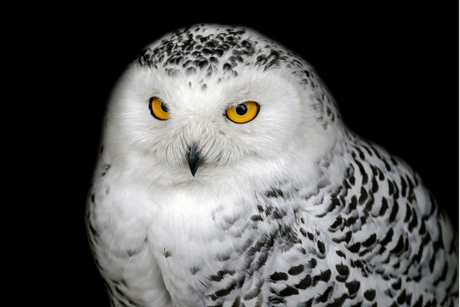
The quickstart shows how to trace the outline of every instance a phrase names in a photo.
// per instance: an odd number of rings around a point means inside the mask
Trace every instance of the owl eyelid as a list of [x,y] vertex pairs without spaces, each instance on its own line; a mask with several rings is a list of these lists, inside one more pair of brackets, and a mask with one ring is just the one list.
[[239,105],[247,103],[251,103],[252,102],[257,104],[258,105],[260,104],[254,100],[245,100],[241,102],[238,102],[232,103],[228,105],[227,109],[233,107],[235,107]]

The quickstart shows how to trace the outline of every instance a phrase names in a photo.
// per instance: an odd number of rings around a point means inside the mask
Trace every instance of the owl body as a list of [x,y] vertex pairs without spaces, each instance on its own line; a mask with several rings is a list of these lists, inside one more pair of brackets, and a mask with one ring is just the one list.
[[[311,67],[298,56],[252,30],[214,25],[200,25],[176,31],[151,44],[138,59],[130,65],[115,87],[106,114],[101,151],[88,199],[87,222],[90,241],[97,265],[106,283],[112,306],[390,306],[394,304],[416,306],[458,304],[458,244],[448,220],[414,171],[400,159],[392,156],[379,146],[358,137],[345,126],[331,97]],[[254,117],[242,123],[236,122],[228,110],[241,106],[243,102],[251,102],[245,108],[258,105]],[[167,118],[163,120],[152,104],[152,97],[157,97]]]

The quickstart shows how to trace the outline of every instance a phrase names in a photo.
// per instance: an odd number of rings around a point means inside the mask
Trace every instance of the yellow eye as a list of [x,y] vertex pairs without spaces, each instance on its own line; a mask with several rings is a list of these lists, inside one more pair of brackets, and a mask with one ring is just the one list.
[[260,106],[255,102],[245,102],[243,103],[232,107],[228,109],[227,108],[226,114],[228,118],[232,121],[236,123],[246,123],[252,120],[257,116]]
[[152,116],[159,120],[166,120],[169,118],[168,109],[163,102],[159,98],[155,97],[151,97],[149,100],[149,108]]

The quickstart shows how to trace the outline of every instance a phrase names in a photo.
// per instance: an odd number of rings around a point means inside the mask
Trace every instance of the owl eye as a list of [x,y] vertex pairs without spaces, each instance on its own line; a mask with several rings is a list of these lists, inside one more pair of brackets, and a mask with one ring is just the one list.
[[259,111],[260,105],[255,102],[244,102],[244,103],[228,108],[226,112],[226,116],[232,121],[236,123],[246,123],[254,119],[257,115]]
[[167,120],[169,117],[169,113],[168,115],[169,110],[165,104],[157,97],[151,97],[149,100],[149,108],[152,116],[159,120]]

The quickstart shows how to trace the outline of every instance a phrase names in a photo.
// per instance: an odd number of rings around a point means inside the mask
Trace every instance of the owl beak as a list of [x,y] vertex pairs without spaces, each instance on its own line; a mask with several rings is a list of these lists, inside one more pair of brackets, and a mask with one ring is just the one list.
[[196,173],[198,168],[202,163],[203,162],[198,150],[198,146],[197,144],[193,144],[188,150],[187,159],[189,164],[190,170],[193,176],[195,176]]

